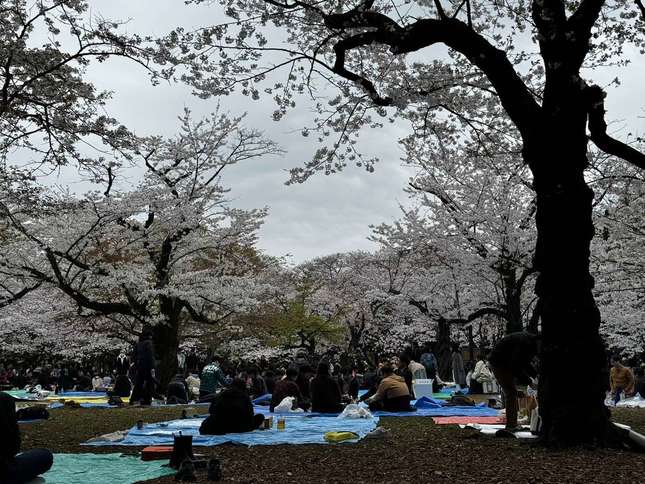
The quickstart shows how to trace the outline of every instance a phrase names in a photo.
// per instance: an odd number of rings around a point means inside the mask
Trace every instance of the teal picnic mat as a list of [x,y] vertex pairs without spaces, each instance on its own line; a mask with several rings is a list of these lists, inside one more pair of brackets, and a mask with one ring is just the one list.
[[139,457],[131,456],[123,456],[117,453],[109,454],[97,454],[86,453],[82,454],[54,454],[53,468],[42,476],[46,484],[131,484],[135,482],[159,477],[174,473],[172,469],[162,466],[167,464],[167,460],[144,462]]

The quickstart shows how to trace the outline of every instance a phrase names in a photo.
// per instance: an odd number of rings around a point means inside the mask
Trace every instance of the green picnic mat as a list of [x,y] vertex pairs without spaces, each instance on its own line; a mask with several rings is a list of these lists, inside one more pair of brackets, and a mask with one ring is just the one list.
[[117,453],[109,454],[98,454],[85,453],[81,454],[54,454],[53,468],[42,476],[46,484],[131,484],[135,482],[151,479],[174,473],[173,469],[162,465],[167,464],[167,460],[144,462],[139,457],[131,456],[126,456]]

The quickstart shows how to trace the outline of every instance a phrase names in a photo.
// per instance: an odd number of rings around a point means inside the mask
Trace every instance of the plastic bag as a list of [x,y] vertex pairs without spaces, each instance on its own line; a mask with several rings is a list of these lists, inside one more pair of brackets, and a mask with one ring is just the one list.
[[360,418],[372,418],[372,415],[369,409],[360,406],[356,404],[348,404],[343,411],[337,418],[351,418],[355,419]]
[[295,397],[285,397],[274,409],[273,413],[297,413],[304,412],[304,410],[300,408],[293,409],[294,405]]

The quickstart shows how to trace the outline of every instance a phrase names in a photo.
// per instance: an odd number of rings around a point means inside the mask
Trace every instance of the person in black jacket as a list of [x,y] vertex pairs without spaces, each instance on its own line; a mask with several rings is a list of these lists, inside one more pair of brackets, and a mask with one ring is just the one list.
[[338,413],[342,412],[343,408],[341,404],[341,394],[337,379],[329,376],[329,365],[325,362],[321,362],[318,366],[316,376],[311,380],[310,389],[312,408],[312,412],[329,413]]
[[167,389],[166,402],[168,404],[188,404],[188,388],[185,380],[182,374],[177,374],[174,378],[168,385]]
[[130,402],[132,404],[140,401],[141,405],[150,405],[154,391],[155,385],[155,370],[154,347],[152,340],[152,335],[150,331],[144,331],[141,335],[136,347],[136,355],[135,359],[136,365],[136,376],[135,383]]
[[45,473],[51,468],[53,461],[53,455],[49,450],[41,449],[35,449],[20,453],[21,440],[16,416],[15,401],[11,396],[5,393],[0,393],[0,482],[4,484],[20,484],[28,482]]
[[526,332],[518,332],[507,335],[496,344],[489,357],[489,361],[496,379],[503,391],[506,410],[506,430],[513,431],[517,429],[517,423],[518,405],[516,384],[529,384],[531,379],[537,376],[537,372],[533,365],[533,359],[538,355],[538,336]]
[[235,379],[229,387],[219,393],[212,401],[209,408],[209,415],[202,423],[200,427],[200,434],[205,435],[223,435],[229,433],[237,433],[253,431],[261,426],[265,417],[261,414],[254,415],[253,406],[246,389],[246,382],[240,379]]

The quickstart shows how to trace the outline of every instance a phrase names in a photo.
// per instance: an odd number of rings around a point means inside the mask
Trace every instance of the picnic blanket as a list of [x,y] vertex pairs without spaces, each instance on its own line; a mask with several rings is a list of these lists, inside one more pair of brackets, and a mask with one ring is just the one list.
[[452,406],[446,405],[446,402],[432,398],[426,397],[420,399],[412,402],[412,406],[417,410],[410,412],[383,412],[385,411],[374,412],[374,416],[382,416],[405,417],[413,416],[420,417],[453,417],[457,416],[478,417],[495,417],[499,415],[499,411],[488,407],[484,402],[474,406]]
[[[460,425],[460,428],[471,428],[477,430],[484,435],[495,436],[497,431],[505,428],[505,424],[481,424],[473,423],[466,425]],[[534,439],[539,437],[531,433],[528,427],[525,427],[525,430],[513,433],[514,437],[518,439]]]
[[30,401],[39,401],[40,397],[35,393],[29,392],[25,390],[8,390],[3,392],[6,393],[12,397],[17,400]]
[[[453,417],[457,416],[472,417],[497,417],[500,411],[488,407],[485,403],[481,403],[475,406],[447,406],[444,400],[426,397],[411,402],[411,404],[416,410],[408,412],[394,412],[378,411],[372,412],[375,417]],[[274,414],[268,411],[267,407],[258,406],[254,406],[254,412],[269,415],[279,415],[289,418],[294,416],[325,417],[334,417],[339,414],[324,414],[312,412],[300,413]],[[363,402],[360,406],[367,407]]]
[[619,401],[615,406],[621,408],[645,408],[645,398],[642,398],[640,394],[637,393],[634,397],[624,399]]
[[183,419],[160,423],[146,425],[140,430],[134,427],[129,430],[126,437],[120,441],[97,441],[87,442],[82,445],[95,446],[117,445],[130,446],[173,445],[173,435],[180,433],[193,436],[193,445],[200,446],[212,446],[229,443],[251,446],[260,445],[295,444],[326,444],[324,436],[326,432],[335,432],[344,431],[353,432],[359,436],[354,442],[362,438],[377,427],[379,419],[374,417],[366,419],[343,419],[312,416],[308,414],[285,415],[286,426],[285,430],[280,431],[276,429],[276,417],[274,417],[273,428],[268,430],[256,430],[252,432],[228,434],[220,436],[200,435],[199,429],[203,418]]
[[458,425],[473,424],[505,424],[505,419],[500,416],[477,416],[473,417],[463,416],[455,416],[453,417],[433,417],[434,424],[443,425],[454,424]]
[[53,467],[42,476],[47,484],[89,484],[130,483],[152,479],[174,473],[173,469],[163,466],[166,461],[153,461],[145,462],[135,456],[123,456],[119,454],[54,454]]

